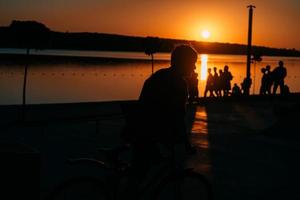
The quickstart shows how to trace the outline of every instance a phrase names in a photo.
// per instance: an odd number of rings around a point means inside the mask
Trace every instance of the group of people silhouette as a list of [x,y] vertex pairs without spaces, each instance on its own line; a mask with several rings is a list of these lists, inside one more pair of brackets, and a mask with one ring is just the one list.
[[[272,66],[268,65],[264,68],[261,69],[261,71],[263,75],[261,81],[261,85],[259,94],[262,95],[267,95],[276,94],[278,86],[279,86],[280,90],[280,94],[282,94],[282,95],[290,93],[289,87],[284,83],[284,80],[287,75],[287,71],[284,65],[283,61],[279,61],[278,64],[278,66],[272,71],[271,72],[271,67]],[[273,85],[273,89],[272,91],[272,87]]]
[[[229,69],[228,65],[225,65],[223,69],[218,70],[215,66],[213,69],[208,68],[207,73],[206,86],[204,92],[204,97],[220,97],[233,96],[248,95],[250,91],[245,91],[250,88],[246,84],[252,84],[252,80],[245,79],[239,87],[236,82],[231,88],[231,83],[233,76]],[[276,94],[278,87],[280,88],[280,94],[282,95],[290,93],[289,87],[285,84],[284,80],[287,74],[287,71],[284,65],[283,61],[279,61],[277,67],[271,72],[271,66],[267,65],[266,67],[261,69],[261,71],[263,74],[261,81],[261,85],[259,93],[261,95],[267,95]],[[199,91],[198,90],[198,75],[195,71],[187,81],[189,88],[189,100],[192,101],[198,98]]]
[[231,80],[234,78],[229,70],[229,66],[225,65],[223,70],[221,69],[218,70],[215,66],[213,69],[213,75],[211,69],[212,68],[208,68],[208,73],[206,83],[206,87],[204,93],[204,98],[205,96],[206,98],[209,91],[209,96],[212,97],[216,96],[218,97],[227,96],[230,94],[231,86]]

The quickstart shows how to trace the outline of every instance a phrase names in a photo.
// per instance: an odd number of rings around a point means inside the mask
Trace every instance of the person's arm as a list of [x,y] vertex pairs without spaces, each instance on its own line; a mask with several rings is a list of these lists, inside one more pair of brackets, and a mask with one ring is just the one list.
[[284,69],[283,77],[284,79],[287,75],[287,71],[285,67]]
[[144,101],[142,100],[147,99],[147,97],[149,94],[148,95],[149,91],[148,93],[149,89],[149,79],[147,79],[144,83],[143,88],[142,86],[142,90],[139,97],[140,98],[138,99]]

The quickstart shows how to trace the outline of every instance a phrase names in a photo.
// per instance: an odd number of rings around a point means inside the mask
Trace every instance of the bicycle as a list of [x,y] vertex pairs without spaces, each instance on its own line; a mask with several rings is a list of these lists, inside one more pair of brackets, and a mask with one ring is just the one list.
[[[123,197],[129,194],[125,189],[134,190],[134,194],[130,194],[127,198],[140,200],[145,199],[157,200],[162,199],[166,200],[169,199],[196,199],[212,199],[212,188],[210,183],[203,175],[196,172],[191,169],[183,169],[177,168],[175,161],[175,143],[171,142],[170,150],[168,155],[157,160],[158,167],[154,170],[155,174],[151,174],[137,184],[132,184],[132,178],[134,174],[134,168],[121,158],[123,153],[131,150],[130,145],[124,145],[108,149],[103,148],[98,150],[106,159],[84,158],[69,159],[67,162],[74,166],[82,164],[86,166],[96,166],[104,172],[105,176],[100,178],[93,176],[76,177],[66,181],[54,189],[50,194],[46,200],[71,199],[74,200],[79,199],[83,200],[94,199],[116,200],[127,199]],[[122,109],[127,125],[135,125],[140,111],[137,104],[127,103],[121,105]],[[131,126],[129,132],[134,131]],[[138,188],[133,188],[134,186]]]
[[[104,154],[108,161],[106,162],[100,160],[88,158],[83,158],[69,159],[68,163],[72,165],[77,165],[81,164],[88,165],[96,165],[102,170],[106,170],[107,172],[105,177],[97,178],[89,176],[85,177],[76,177],[65,182],[64,182],[54,189],[46,199],[49,200],[70,199],[74,200],[78,199],[83,200],[95,199],[102,200],[119,200],[124,199],[124,188],[128,182],[132,167],[128,164],[120,159],[120,154],[130,149],[128,145],[110,149],[99,149]],[[164,199],[191,199],[212,199],[212,190],[211,185],[207,179],[202,175],[190,169],[179,170],[171,170],[175,167],[168,165],[162,165],[164,166],[155,177],[151,177],[149,181],[138,189],[135,190],[135,198],[130,199],[157,199],[155,200]],[[162,161],[171,164],[169,159],[164,158]],[[167,171],[166,167],[172,169]]]

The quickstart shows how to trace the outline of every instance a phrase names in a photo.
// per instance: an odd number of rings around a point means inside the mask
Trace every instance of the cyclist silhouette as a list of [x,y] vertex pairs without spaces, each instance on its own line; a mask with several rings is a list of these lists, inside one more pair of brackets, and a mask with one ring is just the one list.
[[[195,153],[195,150],[190,143],[186,128],[185,119],[186,106],[188,99],[188,87],[185,79],[191,75],[195,69],[195,64],[197,60],[197,53],[193,48],[187,45],[179,45],[171,52],[171,66],[167,68],[161,69],[156,72],[145,81],[138,101],[138,107],[137,116],[130,125],[135,127],[123,132],[123,138],[130,138],[130,142],[133,150],[133,164],[144,171],[147,166],[151,166],[156,159],[160,157],[160,152],[157,143],[163,144],[165,146],[170,147],[175,144],[181,145],[184,147],[184,151],[190,153]],[[129,136],[125,134],[132,134]]]
[[184,166],[186,153],[196,153],[195,149],[190,143],[185,122],[186,105],[188,101],[188,90],[187,81],[196,68],[197,52],[191,47],[187,45],[179,45],[171,52],[171,67],[160,69],[150,76],[144,83],[137,105],[134,112],[135,117],[127,124],[127,130],[122,133],[123,138],[128,139],[132,147],[133,157],[132,167],[135,171],[128,189],[128,193],[133,194],[137,185],[142,181],[151,168],[157,164],[163,155],[162,148],[169,153],[173,151],[175,164],[181,168]]

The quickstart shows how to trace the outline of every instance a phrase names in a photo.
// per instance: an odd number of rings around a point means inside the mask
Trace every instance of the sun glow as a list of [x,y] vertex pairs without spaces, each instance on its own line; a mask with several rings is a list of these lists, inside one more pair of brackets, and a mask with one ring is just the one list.
[[207,30],[203,30],[201,33],[202,38],[207,39],[211,36],[211,33]]

